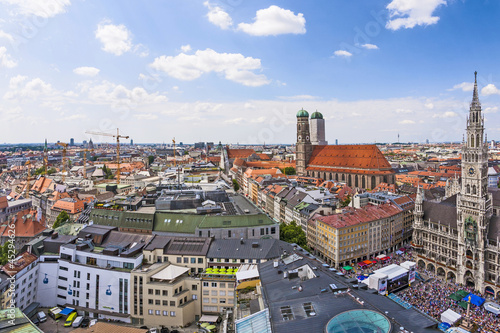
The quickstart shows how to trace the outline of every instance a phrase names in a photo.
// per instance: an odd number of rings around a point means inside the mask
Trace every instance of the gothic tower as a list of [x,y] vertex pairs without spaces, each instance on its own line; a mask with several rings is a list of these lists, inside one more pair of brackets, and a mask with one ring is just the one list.
[[481,111],[481,105],[478,98],[477,77],[476,71],[473,96],[467,121],[466,137],[462,149],[461,178],[461,191],[457,196],[458,255],[457,266],[457,282],[473,284],[476,290],[484,291],[485,267],[485,252],[487,235],[489,228],[489,222],[492,215],[492,198],[488,191],[487,185],[488,153],[487,141],[484,137],[484,118]]
[[306,171],[307,164],[311,156],[312,151],[312,147],[310,139],[309,120],[309,115],[307,111],[302,109],[297,112],[297,133],[296,156],[296,169],[298,175],[302,176],[306,175]]
[[311,116],[310,124],[311,138],[311,144],[314,145],[327,145],[328,143],[325,139],[325,121],[322,114],[320,112],[316,111]]

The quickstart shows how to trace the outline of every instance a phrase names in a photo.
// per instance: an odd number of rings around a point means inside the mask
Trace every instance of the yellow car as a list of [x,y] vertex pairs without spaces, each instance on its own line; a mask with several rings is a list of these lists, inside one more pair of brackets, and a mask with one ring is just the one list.
[[66,327],[67,327],[71,326],[73,322],[76,318],[77,316],[77,312],[75,311],[68,315],[68,316],[64,325]]

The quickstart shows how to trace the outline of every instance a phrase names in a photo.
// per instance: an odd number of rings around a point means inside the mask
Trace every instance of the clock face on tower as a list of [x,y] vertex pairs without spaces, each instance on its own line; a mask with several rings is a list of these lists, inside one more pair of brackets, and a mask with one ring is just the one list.
[[474,167],[470,167],[468,170],[468,174],[471,176],[474,176],[476,171],[475,172],[475,168]]

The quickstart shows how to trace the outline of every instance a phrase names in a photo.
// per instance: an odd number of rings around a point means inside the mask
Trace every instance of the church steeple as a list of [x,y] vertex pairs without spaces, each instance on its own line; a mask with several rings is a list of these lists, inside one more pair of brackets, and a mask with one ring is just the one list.
[[478,95],[477,80],[477,71],[475,71],[474,74],[475,74],[475,78],[473,94],[472,105],[476,105],[480,106]]

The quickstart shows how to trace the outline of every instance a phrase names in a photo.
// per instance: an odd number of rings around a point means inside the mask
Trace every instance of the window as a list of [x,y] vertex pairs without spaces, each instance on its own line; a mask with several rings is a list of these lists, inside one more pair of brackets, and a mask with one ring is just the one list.
[[276,232],[276,228],[275,227],[271,227],[271,234],[275,234]]
[[163,290],[162,292],[162,296],[168,296],[168,291],[167,290]]
[[209,298],[205,298],[204,296],[203,301],[203,303],[209,303]]
[[207,282],[203,282],[203,286],[206,287],[210,286],[209,285],[209,283]]
[[197,285],[192,285],[192,290],[197,290]]
[[170,306],[175,306],[175,301],[170,301]]
[[87,280],[90,280],[90,273],[87,273]]
[[224,282],[220,282],[220,288],[226,288],[226,283]]
[[154,312],[156,313],[154,314],[159,316],[161,312],[161,310],[157,310]]
[[203,290],[203,295],[209,295],[209,290]]
[[160,300],[155,300],[155,305],[160,305]]
[[67,281],[67,278],[62,276],[57,277],[61,280],[66,281]]
[[60,266],[60,270],[64,271],[68,271],[68,268],[63,266]]
[[86,290],[90,290],[90,285],[88,282],[86,285]]
[[153,289],[148,289],[148,294],[152,295],[153,293]]
[[181,257],[177,257],[176,260],[177,263],[182,263],[182,258]]
[[163,307],[164,306],[168,306],[168,301],[164,300],[162,302]]
[[218,291],[216,290],[212,290],[211,293],[212,296],[217,296],[218,295]]
[[176,316],[175,311],[171,311],[170,314],[171,317],[175,317]]
[[220,299],[220,303],[225,304],[226,303],[226,299]]
[[262,227],[260,230],[260,234],[261,236],[264,235],[264,230]]
[[168,316],[168,311],[163,311],[163,316]]
[[211,287],[217,287],[217,282],[212,282],[211,285]]
[[161,290],[156,289],[155,291],[155,295],[160,295],[161,294]]
[[198,264],[203,264],[203,258],[198,258]]
[[189,264],[189,258],[188,257],[184,257],[183,260],[183,262],[187,264],[188,262]]
[[153,315],[153,310],[151,309],[149,309],[148,312],[149,315]]
[[219,296],[226,296],[226,291],[219,291]]
[[124,262],[123,264],[123,268],[126,269],[132,269],[134,268],[134,264],[132,263],[128,263]]
[[211,303],[213,304],[217,304],[217,298],[211,298]]
[[148,299],[148,304],[152,305],[153,303],[153,299]]

